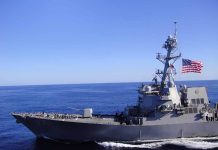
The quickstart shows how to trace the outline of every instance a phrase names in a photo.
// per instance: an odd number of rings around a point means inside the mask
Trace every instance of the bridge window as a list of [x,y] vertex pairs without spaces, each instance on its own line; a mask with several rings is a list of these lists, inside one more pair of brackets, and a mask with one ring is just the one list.
[[192,103],[192,104],[196,104],[196,100],[195,99],[191,99]]
[[193,113],[193,112],[192,108],[189,108],[189,113]]
[[196,113],[197,113],[197,107],[193,107],[189,108],[185,108],[185,114]]
[[198,99],[191,99],[191,103],[194,104],[204,104],[204,98],[200,98],[202,99],[196,98]]
[[200,105],[200,99],[196,99],[198,105],[199,103]]
[[204,104],[204,98],[201,98],[201,104]]

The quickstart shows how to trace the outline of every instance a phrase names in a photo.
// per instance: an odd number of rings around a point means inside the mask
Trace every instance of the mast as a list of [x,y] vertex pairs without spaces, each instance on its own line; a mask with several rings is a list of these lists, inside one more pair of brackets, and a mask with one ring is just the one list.
[[176,37],[177,33],[177,29],[176,26],[177,22],[174,22],[175,26],[175,27],[174,35],[169,35],[167,39],[163,45],[163,49],[164,47],[167,51],[167,55],[162,55],[159,53],[158,53],[156,58],[164,64],[164,69],[163,71],[157,70],[156,73],[161,79],[161,93],[165,87],[175,87],[175,85],[173,75],[176,74],[175,69],[173,65],[177,59],[181,57],[181,53],[178,55],[173,56],[177,48],[177,41]]

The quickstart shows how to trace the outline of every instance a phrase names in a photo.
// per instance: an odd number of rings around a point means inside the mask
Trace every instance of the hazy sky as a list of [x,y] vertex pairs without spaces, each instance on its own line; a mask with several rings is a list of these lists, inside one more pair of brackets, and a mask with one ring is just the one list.
[[218,79],[218,0],[182,0],[178,1],[172,0],[75,0],[3,0],[0,3],[0,85],[17,85],[40,84],[79,83],[116,82],[150,81],[154,75],[155,70],[164,66],[154,58],[157,52],[166,53],[161,47],[169,34],[173,33],[174,29],[173,21],[178,21],[178,34],[179,50],[182,54],[183,58],[188,58],[194,60],[200,60],[204,63],[203,74],[197,74],[192,73],[186,74],[181,74],[181,59],[176,62],[175,66],[178,73],[175,80],[212,79]]

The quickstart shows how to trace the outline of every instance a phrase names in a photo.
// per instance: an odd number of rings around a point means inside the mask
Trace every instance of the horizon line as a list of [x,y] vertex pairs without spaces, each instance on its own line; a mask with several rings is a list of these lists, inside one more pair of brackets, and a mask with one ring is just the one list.
[[[26,84],[10,85],[0,85],[0,87],[9,87],[24,86],[47,86],[62,85],[80,85],[95,84],[112,84],[127,83],[144,83],[153,82],[151,81],[123,81],[119,82],[94,82],[78,83],[58,83],[42,84]],[[218,79],[204,79],[200,80],[178,80],[174,82],[183,82],[190,81],[188,82],[199,81],[218,81]]]

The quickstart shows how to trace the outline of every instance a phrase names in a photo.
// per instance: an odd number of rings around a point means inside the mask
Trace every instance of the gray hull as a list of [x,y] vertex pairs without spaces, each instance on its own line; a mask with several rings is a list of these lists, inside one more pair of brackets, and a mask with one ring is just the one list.
[[123,125],[118,125],[96,124],[84,123],[72,122],[57,120],[46,119],[26,117],[26,118],[19,116],[14,115],[18,122],[22,123],[34,133],[38,137],[44,137],[49,138],[54,140],[67,141],[77,142],[90,141],[124,141],[147,140],[152,140],[172,138],[189,137],[218,136],[218,122],[214,121],[215,122],[200,122],[192,123],[176,124],[154,125],[129,125],[131,126]]

